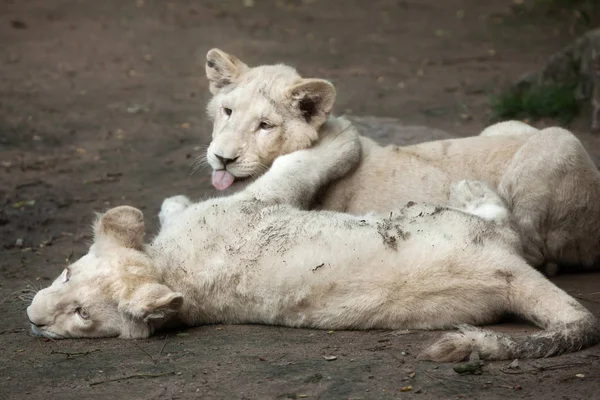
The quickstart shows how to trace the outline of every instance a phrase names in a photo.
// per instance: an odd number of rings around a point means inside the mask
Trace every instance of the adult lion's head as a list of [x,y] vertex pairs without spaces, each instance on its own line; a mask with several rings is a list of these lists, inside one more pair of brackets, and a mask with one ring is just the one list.
[[122,206],[110,210],[101,216],[95,224],[95,239],[87,254],[66,268],[50,286],[38,292],[27,310],[27,316],[34,334],[55,339],[86,337],[108,337],[141,338],[148,336],[167,319],[179,310],[183,303],[183,296],[158,282],[153,266],[142,245],[144,225],[142,212],[132,207]]
[[207,151],[207,161],[213,169],[213,185],[220,190],[226,189],[237,179],[260,176],[278,156],[309,147],[318,139],[318,130],[325,122],[334,105],[336,93],[332,84],[327,81],[319,79],[303,79],[293,68],[283,65],[270,65],[251,68],[237,58],[218,49],[212,49],[207,53],[206,72],[213,97],[207,107],[209,116],[213,121],[212,141]]

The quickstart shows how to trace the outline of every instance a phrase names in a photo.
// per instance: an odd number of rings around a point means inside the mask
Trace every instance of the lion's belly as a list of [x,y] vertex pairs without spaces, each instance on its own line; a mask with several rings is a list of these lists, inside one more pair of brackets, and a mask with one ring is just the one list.
[[[493,293],[504,296],[504,283],[481,277],[493,273],[492,263],[501,263],[508,253],[494,244],[490,247],[485,243],[475,246],[471,238],[472,231],[481,231],[480,225],[486,223],[459,213],[425,205],[416,205],[384,220],[370,218],[362,219],[343,214],[302,212],[286,209],[257,221],[254,228],[246,232],[247,242],[241,247],[236,239],[229,237],[208,255],[203,252],[205,270],[201,272],[200,286],[211,290],[199,296],[197,303],[202,305],[202,322],[261,323],[327,328],[437,328],[446,326],[436,304],[444,304],[451,299],[447,294],[470,292],[476,297],[495,300]],[[453,318],[462,322],[482,323],[466,311],[454,313]],[[426,302],[432,317],[425,322],[418,318]],[[470,310],[469,304],[458,305],[454,307]],[[477,262],[488,256],[496,260]]]

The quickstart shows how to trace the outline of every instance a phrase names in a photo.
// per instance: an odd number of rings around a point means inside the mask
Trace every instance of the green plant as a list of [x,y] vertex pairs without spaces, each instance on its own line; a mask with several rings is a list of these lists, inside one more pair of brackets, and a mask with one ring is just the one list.
[[572,121],[579,114],[579,104],[575,96],[575,85],[548,85],[533,85],[521,90],[511,89],[504,92],[497,96],[492,96],[490,100],[490,106],[492,110],[494,119],[519,118],[526,118],[537,119],[546,117],[558,119],[565,123]]

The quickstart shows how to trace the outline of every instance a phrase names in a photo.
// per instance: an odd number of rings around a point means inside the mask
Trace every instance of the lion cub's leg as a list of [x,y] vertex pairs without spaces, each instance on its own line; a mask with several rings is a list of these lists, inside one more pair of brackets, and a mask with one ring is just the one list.
[[334,123],[319,141],[316,146],[310,149],[297,151],[277,158],[270,169],[266,173],[251,184],[239,196],[250,197],[263,202],[275,204],[288,204],[301,208],[308,208],[313,202],[318,190],[332,181],[341,178],[359,163],[361,152],[361,146],[358,134],[349,122],[342,120],[338,123]]
[[504,202],[496,192],[484,182],[471,180],[462,180],[452,185],[448,205],[450,207],[479,217],[485,220],[492,221],[500,225],[508,224],[510,214]]
[[187,208],[192,203],[187,197],[182,195],[178,195],[165,199],[162,204],[159,214],[159,220],[161,225],[163,226],[168,223],[169,220]]
[[568,131],[560,128],[547,128],[531,136],[517,152],[507,167],[497,190],[509,203],[510,209],[516,220],[524,243],[527,261],[538,268],[548,264],[549,269],[556,271],[556,264],[584,268],[597,267],[600,260],[600,204],[597,200],[600,196],[600,173],[581,143],[575,136]]

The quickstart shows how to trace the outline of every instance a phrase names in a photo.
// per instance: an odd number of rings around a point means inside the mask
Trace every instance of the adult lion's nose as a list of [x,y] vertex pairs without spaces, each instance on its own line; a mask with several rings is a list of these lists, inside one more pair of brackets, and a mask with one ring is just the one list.
[[230,158],[225,157],[215,154],[215,156],[222,164],[224,169],[227,165],[227,164],[231,163],[237,160],[240,157]]
[[45,324],[37,323],[35,322],[30,318],[28,310],[26,312],[26,316],[30,324],[34,325],[36,327],[40,328],[45,326]]

